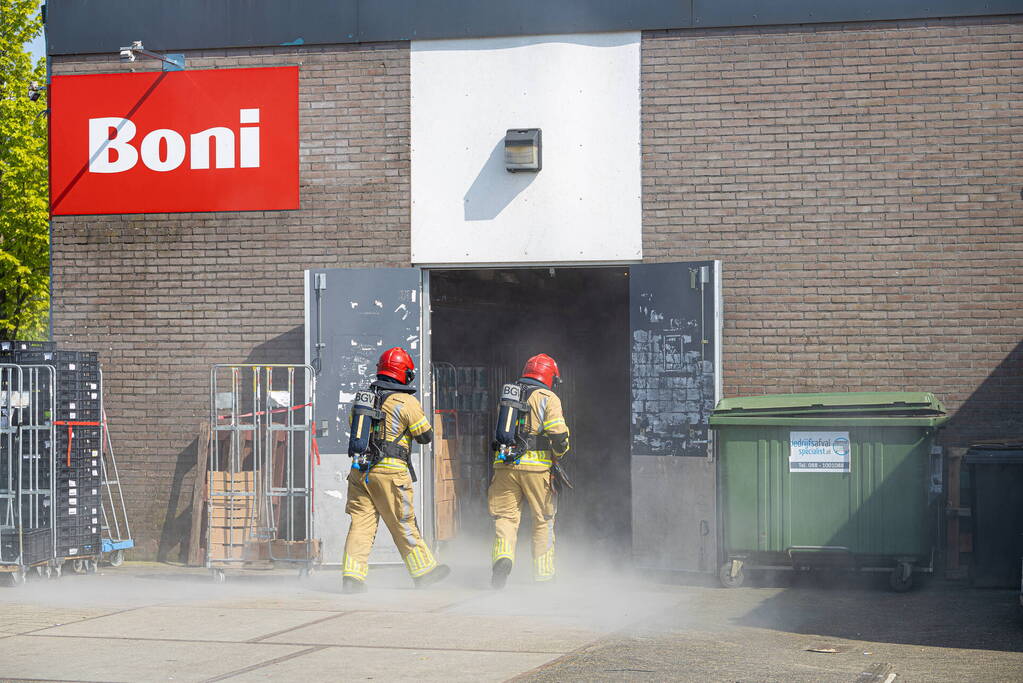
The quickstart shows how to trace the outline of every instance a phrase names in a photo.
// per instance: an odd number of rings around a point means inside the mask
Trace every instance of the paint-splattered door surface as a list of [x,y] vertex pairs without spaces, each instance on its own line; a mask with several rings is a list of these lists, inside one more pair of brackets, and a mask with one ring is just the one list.
[[[349,521],[344,511],[351,460],[347,454],[349,434],[348,417],[356,391],[364,389],[375,377],[376,362],[383,351],[394,346],[406,348],[420,369],[422,344],[420,338],[421,271],[413,268],[387,269],[337,269],[311,270],[306,272],[306,345],[309,363],[318,369],[316,389],[316,425],[327,426],[327,435],[317,436],[322,462],[316,469],[315,491],[317,532],[323,540],[324,561],[332,564],[341,562]],[[378,535],[370,562],[401,562],[387,532]],[[416,500],[417,514],[423,501],[417,484]],[[419,454],[413,453],[413,460],[420,472]]]
[[713,262],[650,264],[630,267],[630,310],[632,377],[632,407],[631,434],[633,455],[651,455],[701,457],[707,456],[708,420],[716,402],[717,340],[715,300],[715,266]]
[[690,571],[712,571],[716,565],[715,522],[716,477],[710,449],[708,420],[720,393],[719,341],[720,325],[719,294],[720,268],[717,262],[643,264],[630,267],[631,397],[631,438],[634,559],[641,566]]

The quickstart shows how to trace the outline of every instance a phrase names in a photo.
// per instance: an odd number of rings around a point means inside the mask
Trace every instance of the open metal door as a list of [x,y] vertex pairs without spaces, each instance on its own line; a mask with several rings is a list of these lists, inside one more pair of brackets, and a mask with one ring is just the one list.
[[720,357],[721,306],[719,261],[630,265],[630,320],[632,385],[631,444],[633,552],[636,566],[682,571],[714,571],[716,567],[716,475],[708,419],[721,393]]
[[[379,269],[314,269],[305,272],[305,317],[306,361],[316,369],[316,420],[320,461],[314,471],[314,512],[317,532],[323,543],[323,562],[340,565],[350,520],[345,511],[347,499],[347,477],[351,468],[351,460],[347,454],[349,434],[348,415],[356,391],[365,388],[375,376],[375,366],[381,352],[393,346],[402,346],[412,355],[418,369],[426,367],[421,336],[422,295],[422,272],[415,268],[383,268]],[[370,558],[371,563],[403,562],[385,529],[381,529]],[[413,443],[413,462],[421,481],[425,480],[422,448]],[[423,492],[416,483],[415,498],[417,517],[422,524]],[[428,379],[421,385],[417,377],[416,386],[428,386]]]

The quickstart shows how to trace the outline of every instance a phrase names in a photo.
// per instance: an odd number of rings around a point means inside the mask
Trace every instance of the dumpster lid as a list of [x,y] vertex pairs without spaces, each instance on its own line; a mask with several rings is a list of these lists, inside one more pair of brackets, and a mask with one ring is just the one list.
[[1023,441],[997,441],[976,443],[970,446],[963,460],[963,464],[1016,464],[1023,465]]
[[807,416],[815,414],[823,416],[842,414],[866,417],[871,415],[904,416],[939,415],[945,412],[942,403],[930,392],[840,392],[830,393],[785,394],[729,398],[721,400],[714,411],[714,416]]

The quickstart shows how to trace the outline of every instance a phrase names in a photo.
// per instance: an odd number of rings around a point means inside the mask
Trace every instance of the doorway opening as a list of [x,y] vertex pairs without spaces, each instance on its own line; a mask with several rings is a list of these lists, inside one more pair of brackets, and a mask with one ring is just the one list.
[[[571,433],[571,449],[563,463],[576,489],[561,494],[557,518],[558,537],[577,558],[629,561],[631,554],[629,272],[628,267],[556,268],[530,268],[430,270],[431,348],[435,423],[439,428],[434,463],[434,498],[437,540],[450,543],[492,535],[492,521],[487,508],[487,492],[492,472],[491,444],[501,385],[518,379],[526,358],[544,352],[556,359],[563,381],[558,390]],[[520,551],[528,552],[529,515],[523,514]]]

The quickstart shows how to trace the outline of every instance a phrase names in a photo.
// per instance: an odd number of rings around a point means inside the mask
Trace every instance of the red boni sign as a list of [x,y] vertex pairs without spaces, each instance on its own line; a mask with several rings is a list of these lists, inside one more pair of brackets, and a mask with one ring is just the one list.
[[271,210],[299,209],[298,130],[298,67],[265,68],[54,76],[51,85],[51,213],[55,215]]

